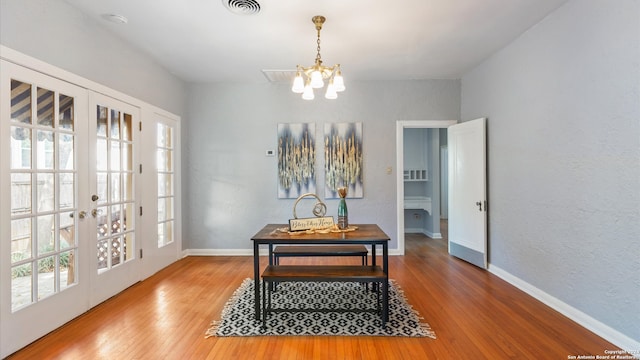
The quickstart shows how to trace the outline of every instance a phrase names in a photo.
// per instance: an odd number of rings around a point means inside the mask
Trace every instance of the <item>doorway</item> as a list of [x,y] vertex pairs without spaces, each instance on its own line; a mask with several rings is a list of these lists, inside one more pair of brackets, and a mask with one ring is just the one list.
[[[396,159],[397,179],[397,227],[398,253],[403,256],[405,252],[405,172],[404,157],[405,129],[439,129],[446,128],[457,123],[457,120],[418,120],[414,121],[397,121],[396,126]],[[407,175],[411,181],[411,173]],[[429,175],[425,176],[428,180]],[[439,219],[439,214],[437,214]]]

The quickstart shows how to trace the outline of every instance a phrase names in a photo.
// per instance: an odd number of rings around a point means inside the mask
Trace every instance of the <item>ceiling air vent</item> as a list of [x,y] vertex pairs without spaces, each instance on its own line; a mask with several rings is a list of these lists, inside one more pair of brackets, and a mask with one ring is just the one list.
[[222,0],[222,2],[228,10],[235,14],[244,15],[249,15],[258,14],[261,9],[260,5],[257,1],[253,0]]
[[292,83],[294,78],[296,74],[296,70],[273,70],[263,69],[262,71],[264,76],[266,77],[269,82],[274,83]]

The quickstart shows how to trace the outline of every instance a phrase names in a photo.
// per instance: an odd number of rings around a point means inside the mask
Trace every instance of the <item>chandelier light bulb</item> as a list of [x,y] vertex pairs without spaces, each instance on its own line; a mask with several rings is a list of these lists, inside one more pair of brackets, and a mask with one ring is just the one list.
[[298,71],[294,79],[293,85],[292,88],[292,92],[297,93],[303,93],[304,89],[304,81],[302,75],[300,71]]
[[325,85],[324,84],[321,72],[318,70],[316,70],[311,73],[311,86],[314,88],[321,88]]
[[340,92],[344,91],[346,89],[345,87],[343,78],[340,70],[339,69],[334,77],[333,82],[333,83],[335,87],[335,91]]
[[338,95],[337,94],[334,84],[334,80],[332,78],[329,82],[325,95],[325,98],[328,99],[336,99]]
[[305,100],[313,100],[314,98],[314,94],[313,89],[310,82],[309,80],[304,88],[304,91],[302,95],[302,98]]

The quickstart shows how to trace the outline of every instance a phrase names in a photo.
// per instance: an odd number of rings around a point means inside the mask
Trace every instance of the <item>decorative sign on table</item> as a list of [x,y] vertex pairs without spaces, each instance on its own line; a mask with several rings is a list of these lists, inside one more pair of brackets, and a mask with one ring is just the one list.
[[334,226],[334,217],[317,217],[313,218],[289,219],[289,231],[303,231],[317,229],[321,229],[330,228]]

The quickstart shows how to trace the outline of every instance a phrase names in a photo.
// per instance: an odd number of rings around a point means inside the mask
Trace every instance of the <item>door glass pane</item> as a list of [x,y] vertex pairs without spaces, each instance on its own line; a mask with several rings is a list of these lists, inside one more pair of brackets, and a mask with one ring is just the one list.
[[168,218],[165,216],[165,212],[166,204],[165,205],[166,199],[164,198],[159,198],[158,201],[158,222],[162,222],[166,220]]
[[158,149],[157,152],[157,167],[159,171],[165,171],[167,170],[169,165],[168,162],[168,153],[166,149]]
[[111,266],[115,266],[120,264],[121,263],[122,249],[123,244],[122,237],[116,237],[111,239]]
[[38,246],[37,251],[38,256],[45,254],[51,253],[54,249],[54,222],[54,215],[45,215],[37,217],[37,242]]
[[97,106],[97,124],[96,132],[98,137],[105,137],[107,133],[108,110],[106,107],[101,106]]
[[54,101],[54,93],[49,90],[41,88],[37,88],[37,124],[41,126],[53,127]]
[[123,140],[130,141],[133,139],[132,136],[132,117],[130,114],[124,113],[123,117],[122,128],[122,136]]
[[124,235],[123,252],[123,256],[125,261],[127,261],[134,258],[133,251],[134,253],[134,233],[132,232],[128,232]]
[[108,218],[107,213],[108,207],[104,206],[106,207],[99,207],[96,209],[97,229],[97,236],[101,238],[107,236],[109,233],[109,229]]
[[167,221],[165,224],[166,231],[165,229],[166,237],[166,239],[165,240],[167,244],[172,242],[174,241],[173,236],[173,225],[174,221]]
[[59,214],[59,244],[61,250],[63,250],[74,247],[76,243],[75,234],[75,227],[74,212],[64,212]]
[[130,173],[123,173],[122,176],[123,196],[122,200],[125,201],[129,201],[133,200],[133,175]]
[[97,249],[98,271],[106,269],[109,265],[108,263],[109,259],[109,248],[107,240],[99,240],[97,243]]
[[32,189],[31,182],[31,173],[11,173],[11,216],[27,214],[31,213],[31,193]]
[[97,154],[96,163],[96,169],[99,171],[107,171],[107,140],[99,138],[96,141],[96,156]]
[[120,173],[112,173],[111,176],[111,200],[112,202],[116,202],[120,201],[121,190],[120,185]]
[[73,151],[74,147],[74,136],[70,134],[60,134],[59,139],[59,147],[58,145],[59,152],[59,168],[62,170],[75,170],[74,159],[74,155]]
[[130,231],[135,228],[134,227],[135,212],[133,203],[129,203],[125,205],[125,208],[124,217],[122,221],[122,231]]
[[38,287],[37,291],[38,297],[38,301],[51,295],[55,292],[55,285],[56,281],[55,276],[56,265],[57,261],[55,256],[50,256],[43,258],[38,261]]
[[133,168],[133,160],[132,158],[133,154],[132,150],[133,146],[134,145],[130,144],[123,143],[122,152],[123,152],[122,157],[122,169],[125,170],[131,171]]
[[75,269],[77,268],[77,264],[75,259],[75,255],[74,251],[67,251],[60,254],[60,265],[61,269],[60,274],[60,289],[63,290],[69,286],[76,283],[76,274]]
[[12,307],[12,311],[16,311],[20,308],[33,302],[32,293],[32,263],[28,261],[28,263],[12,267],[11,293],[12,297],[11,301]]
[[110,228],[111,226],[111,232],[112,234],[116,234],[122,232],[121,227],[121,212],[122,208],[121,205],[112,205],[111,208],[111,214],[110,218],[111,222]]
[[23,127],[11,127],[11,169],[30,169],[31,167],[32,156],[31,151],[31,129]]
[[11,121],[27,124],[31,124],[31,114],[32,112],[31,107],[32,103],[31,98],[31,86],[32,85],[15,80],[11,80]]
[[32,239],[31,235],[32,231],[31,227],[32,223],[31,218],[15,219],[11,221],[11,254],[12,264],[31,258],[32,254]]
[[37,163],[39,169],[54,169],[54,144],[53,140],[54,136],[52,131],[37,130],[37,152],[36,156],[38,160]]
[[59,99],[59,128],[67,130],[74,130],[74,98],[66,95],[60,94]]
[[54,177],[52,173],[39,173],[36,175],[37,183],[37,191],[36,195],[38,199],[37,208],[38,212],[45,212],[54,210],[54,203],[55,199],[54,196],[55,192],[54,183]]
[[96,194],[98,197],[98,204],[103,204],[107,203],[108,198],[107,196],[108,192],[107,187],[108,182],[107,181],[107,173],[99,173],[101,172],[97,173],[97,187]]
[[111,110],[111,122],[110,137],[113,139],[120,139],[120,112],[116,110]]
[[75,187],[74,174],[72,173],[60,173],[59,176],[59,191],[60,195],[59,208],[60,210],[64,210],[73,208],[75,203],[74,200],[75,195],[74,192]]
[[120,171],[121,169],[120,154],[120,142],[112,140],[111,141],[111,151],[110,155],[111,163],[110,170],[115,171]]

